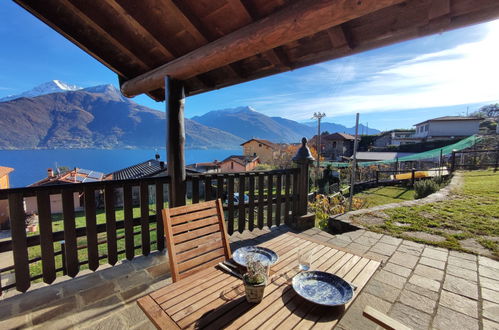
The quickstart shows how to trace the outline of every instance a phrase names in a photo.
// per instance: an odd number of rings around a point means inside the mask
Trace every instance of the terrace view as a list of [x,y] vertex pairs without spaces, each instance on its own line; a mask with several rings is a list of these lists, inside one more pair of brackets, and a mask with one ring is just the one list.
[[[0,329],[179,329],[183,328],[346,329],[499,329],[499,110],[499,94],[476,92],[477,97],[456,101],[456,105],[472,104],[471,113],[455,115],[439,108],[446,93],[424,94],[436,104],[427,103],[420,94],[411,100],[429,111],[409,106],[415,117],[395,119],[416,129],[387,128],[382,132],[373,128],[389,119],[390,88],[401,91],[407,82],[400,79],[395,87],[377,77],[371,86],[380,90],[368,100],[351,80],[346,88],[353,90],[341,100],[358,112],[354,128],[323,121],[335,111],[322,104],[341,104],[320,94],[308,99],[309,86],[336,84],[349,70],[346,65],[318,76],[306,76],[302,68],[329,64],[369,52],[374,67],[385,60],[380,52],[398,43],[485,23],[497,24],[499,4],[496,0],[187,0],[145,1],[15,0],[0,11],[0,18],[15,12],[37,24],[42,22],[79,49],[62,51],[63,58],[75,50],[98,61],[107,74],[117,75],[120,90],[109,84],[82,88],[55,80],[21,94],[0,98],[0,157]],[[270,100],[250,94],[259,89],[274,95],[273,102],[298,103],[283,111],[307,113],[302,122],[259,112],[249,106],[206,112],[186,119],[190,103],[216,102],[216,97],[197,100],[204,95],[215,95],[229,89],[228,95],[265,104]],[[429,82],[411,67],[414,63],[459,57],[446,49],[405,58],[406,43],[395,57],[410,68],[400,75],[421,79],[433,89],[444,83],[452,87],[452,98],[460,99],[460,86],[450,71],[460,69],[474,77],[483,67],[447,69],[452,78]],[[30,179],[43,162],[42,152],[67,154],[71,148],[84,155],[97,155],[92,165],[49,167],[42,178]],[[127,158],[136,149],[156,149],[143,160],[120,162],[119,157]],[[128,100],[135,97],[137,102],[163,102],[163,113]],[[206,149],[204,158],[190,159],[190,149]],[[377,123],[358,124],[362,110]],[[25,149],[17,164],[9,163],[18,149]],[[296,68],[298,81],[285,75]],[[5,32],[16,29],[14,18]],[[285,84],[297,89],[287,95]],[[474,81],[477,89],[490,85]],[[163,161],[158,146],[167,150]],[[383,113],[370,114],[371,107]]]

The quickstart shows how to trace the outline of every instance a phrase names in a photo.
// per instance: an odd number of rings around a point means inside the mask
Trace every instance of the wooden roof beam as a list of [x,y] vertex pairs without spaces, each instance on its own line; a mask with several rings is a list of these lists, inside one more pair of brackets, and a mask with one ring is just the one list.
[[366,0],[362,1],[340,0],[302,0],[293,3],[287,7],[267,17],[246,26],[159,67],[132,79],[124,83],[121,88],[123,95],[132,97],[163,86],[165,76],[170,76],[176,79],[184,80],[257,54],[316,33],[378,10],[404,2],[406,0]]
[[352,39],[351,34],[347,29],[348,29],[343,23],[342,25],[338,25],[331,28],[326,31],[328,35],[331,42],[333,48],[340,48],[346,46],[351,50],[351,49],[355,48],[355,44],[354,44]]

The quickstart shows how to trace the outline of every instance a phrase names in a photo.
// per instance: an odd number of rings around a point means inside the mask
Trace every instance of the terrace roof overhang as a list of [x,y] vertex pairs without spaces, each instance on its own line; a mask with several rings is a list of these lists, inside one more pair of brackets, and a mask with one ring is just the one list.
[[13,0],[98,60],[118,75],[123,95],[130,97],[145,93],[159,102],[165,99],[164,76],[183,81],[186,96],[192,95],[259,78],[406,40],[486,21],[499,17],[499,2],[495,0],[267,0],[103,0],[96,1],[77,0]]

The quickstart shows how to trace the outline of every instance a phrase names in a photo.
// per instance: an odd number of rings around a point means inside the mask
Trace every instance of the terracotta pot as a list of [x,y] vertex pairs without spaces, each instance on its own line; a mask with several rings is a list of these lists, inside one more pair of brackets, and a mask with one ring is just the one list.
[[30,233],[38,231],[37,230],[37,225],[28,225],[27,228],[27,232],[31,232]]
[[265,282],[261,284],[255,285],[246,283],[246,281],[244,281],[246,296],[247,301],[251,303],[258,303],[262,301],[264,295],[264,291],[267,283]]

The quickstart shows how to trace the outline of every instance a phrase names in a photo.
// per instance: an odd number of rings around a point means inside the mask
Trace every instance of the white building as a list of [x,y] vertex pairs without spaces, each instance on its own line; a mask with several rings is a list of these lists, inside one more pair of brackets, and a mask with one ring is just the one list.
[[471,136],[479,133],[479,126],[482,119],[483,118],[454,116],[445,116],[424,121],[415,125],[416,131],[413,137],[428,140],[437,140]]
[[374,141],[373,146],[377,147],[398,146],[406,144],[411,144],[415,143],[420,142],[421,138],[414,138],[413,136],[416,130],[391,130],[393,131],[388,131],[380,134]]

